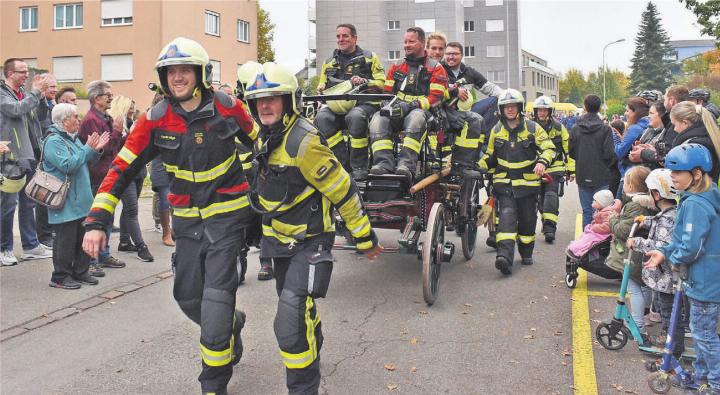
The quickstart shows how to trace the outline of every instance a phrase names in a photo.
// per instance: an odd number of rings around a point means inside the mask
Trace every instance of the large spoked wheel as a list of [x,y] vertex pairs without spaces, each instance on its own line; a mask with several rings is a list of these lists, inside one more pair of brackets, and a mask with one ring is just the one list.
[[480,190],[480,181],[476,179],[467,178],[463,181],[461,195],[461,213],[460,217],[464,219],[464,224],[460,225],[464,227],[461,237],[461,241],[463,254],[466,260],[470,260],[474,255],[477,236],[477,218],[480,205],[479,188]]
[[596,340],[605,348],[609,350],[618,350],[623,348],[627,343],[631,335],[629,330],[622,324],[619,325],[612,321],[605,321],[597,326],[595,333]]
[[428,305],[432,305],[435,301],[438,295],[440,270],[443,257],[445,222],[445,207],[440,203],[434,203],[429,214],[428,223],[422,248],[423,284],[423,293],[424,299]]
[[670,378],[668,374],[664,372],[656,372],[648,375],[647,380],[648,385],[653,392],[657,394],[665,394],[669,392],[671,388]]

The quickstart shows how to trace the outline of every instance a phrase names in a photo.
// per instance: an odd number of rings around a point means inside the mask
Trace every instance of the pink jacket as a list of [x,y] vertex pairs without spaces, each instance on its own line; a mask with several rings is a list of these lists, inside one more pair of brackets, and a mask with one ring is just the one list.
[[622,208],[622,204],[620,200],[615,199],[613,204],[598,211],[593,214],[593,219],[590,225],[590,230],[595,233],[600,234],[610,234],[611,232],[609,221],[612,216],[619,214]]

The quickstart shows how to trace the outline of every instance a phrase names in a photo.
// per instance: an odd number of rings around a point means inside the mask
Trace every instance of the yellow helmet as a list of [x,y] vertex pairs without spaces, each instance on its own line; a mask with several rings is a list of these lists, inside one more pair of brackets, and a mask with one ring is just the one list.
[[537,118],[538,120],[537,109],[549,109],[548,117],[552,117],[553,109],[554,102],[548,97],[544,95],[539,97],[534,101],[533,107],[533,111],[536,120]]
[[[254,81],[249,81],[246,86],[245,98],[249,103],[259,98],[273,96],[288,95],[290,96],[292,111],[299,115],[302,113],[302,92],[299,88],[295,75],[286,68],[273,62],[268,62],[262,65],[262,69],[256,76]],[[250,106],[251,111],[255,112],[255,105],[251,103]]]
[[519,115],[522,116],[522,112],[524,109],[524,104],[525,100],[521,93],[514,89],[507,89],[503,90],[498,98],[498,109],[501,117],[504,117],[503,110],[503,106],[510,104],[516,104],[518,108]]
[[209,89],[212,85],[212,66],[210,63],[208,54],[202,46],[198,42],[182,37],[177,37],[163,48],[158,57],[155,67],[162,87],[165,92],[169,92],[168,88],[166,75],[168,66],[186,64],[198,66],[199,71],[198,76],[205,89]]
[[[333,100],[327,102],[328,107],[336,114],[341,115],[345,114],[351,110],[356,104],[356,100]],[[346,80],[325,90],[323,93],[327,95],[338,94],[342,94],[350,92],[353,88],[351,80]]]
[[239,97],[244,97],[244,93],[245,93],[248,82],[255,81],[257,74],[261,73],[263,66],[255,61],[249,61],[237,68],[237,92]]

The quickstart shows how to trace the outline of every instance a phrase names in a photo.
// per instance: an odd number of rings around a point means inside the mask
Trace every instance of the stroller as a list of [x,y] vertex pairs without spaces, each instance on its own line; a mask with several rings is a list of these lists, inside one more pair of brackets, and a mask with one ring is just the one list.
[[577,284],[578,267],[606,279],[622,279],[622,274],[612,269],[605,265],[605,261],[610,252],[612,237],[610,234],[606,239],[594,245],[587,253],[580,257],[577,257],[568,252],[566,260],[566,271],[565,282],[568,288],[575,288]]

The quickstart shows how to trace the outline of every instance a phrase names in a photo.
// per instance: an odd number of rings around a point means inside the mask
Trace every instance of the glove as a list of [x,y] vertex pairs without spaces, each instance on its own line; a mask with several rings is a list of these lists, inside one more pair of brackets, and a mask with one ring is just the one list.
[[397,101],[393,109],[393,113],[392,115],[398,118],[403,118],[409,114],[414,109],[419,108],[415,102],[409,103],[402,101]]

